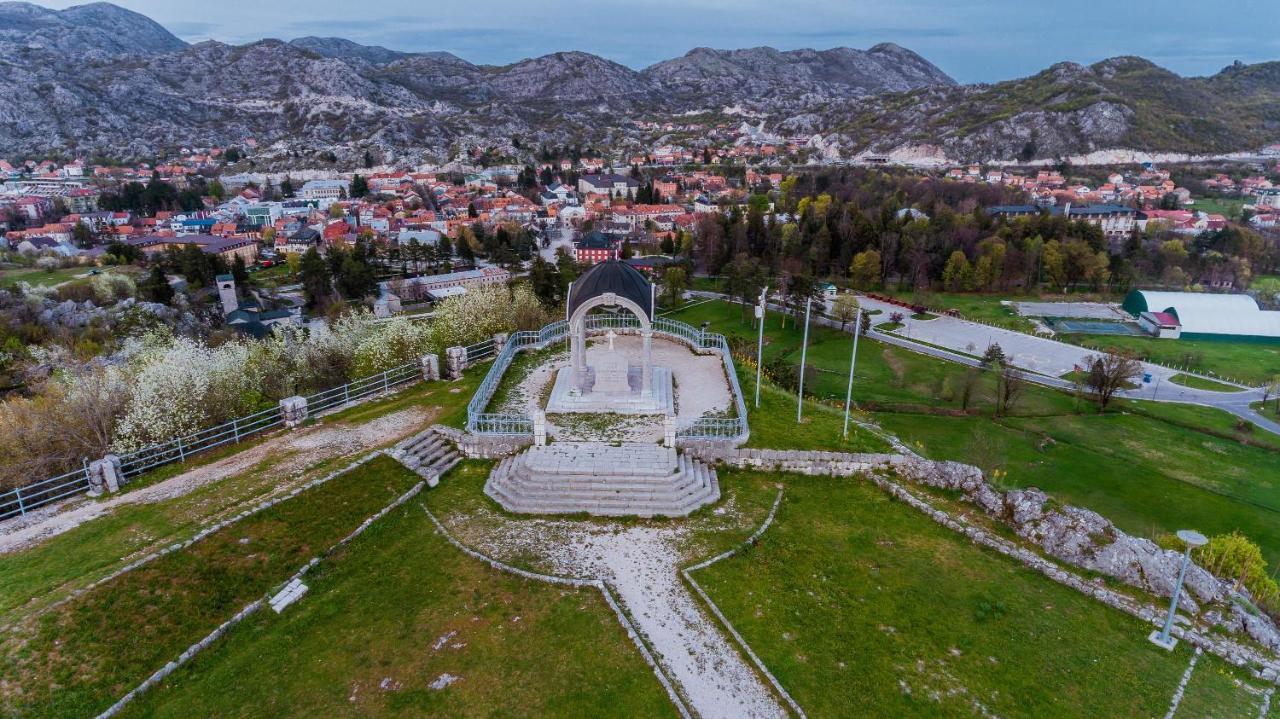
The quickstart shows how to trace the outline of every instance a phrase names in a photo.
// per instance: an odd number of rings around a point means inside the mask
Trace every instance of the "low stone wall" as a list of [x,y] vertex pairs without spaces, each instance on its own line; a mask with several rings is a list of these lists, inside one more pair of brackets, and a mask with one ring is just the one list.
[[[933,506],[890,478],[894,476],[936,488],[957,491],[986,514],[1012,527],[1018,535],[1056,559],[1115,578],[1157,596],[1171,596],[1182,554],[1160,548],[1148,540],[1129,536],[1095,512],[1075,507],[1051,507],[1046,494],[1033,488],[1002,493],[988,485],[978,468],[956,462],[932,461],[917,456],[736,448],[724,443],[694,443],[685,449],[692,457],[733,467],[826,476],[865,475],[894,497],[925,513],[934,521],[1053,579],[1147,622],[1160,625],[1166,610],[1108,588],[1100,579],[1088,580],[1037,552]],[[1187,574],[1180,608],[1204,622],[1244,636],[1275,652],[1280,652],[1280,633],[1268,617],[1250,614],[1230,599],[1230,586],[1194,563]],[[1238,666],[1252,667],[1267,681],[1280,681],[1280,663],[1275,655],[1216,633],[1178,625],[1173,634]],[[1198,602],[1214,606],[1201,614]]]
[[430,430],[440,434],[455,444],[462,453],[469,458],[478,459],[498,459],[514,455],[534,443],[534,435],[494,435],[472,434],[459,429],[442,425],[434,425]]

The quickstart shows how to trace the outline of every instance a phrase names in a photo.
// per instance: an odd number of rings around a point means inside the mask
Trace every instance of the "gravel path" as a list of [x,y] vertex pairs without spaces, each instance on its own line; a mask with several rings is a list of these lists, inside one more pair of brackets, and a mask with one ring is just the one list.
[[286,476],[295,475],[326,459],[361,452],[408,435],[427,420],[427,412],[414,408],[393,413],[361,425],[319,425],[281,435],[220,460],[198,467],[150,486],[98,501],[83,497],[56,504],[0,524],[0,553],[19,551],[109,513],[118,506],[161,502],[185,495],[201,487],[244,472],[275,456],[282,456],[282,460],[268,470],[272,475]]

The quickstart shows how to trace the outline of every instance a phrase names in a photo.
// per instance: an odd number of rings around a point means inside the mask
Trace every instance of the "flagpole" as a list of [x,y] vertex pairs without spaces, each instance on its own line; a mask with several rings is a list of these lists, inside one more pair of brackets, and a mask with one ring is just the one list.
[[762,366],[763,330],[766,313],[768,285],[762,289],[756,312],[758,331],[757,374],[756,376],[755,399],[755,407],[758,408],[760,401],[760,394]]
[[803,394],[805,369],[807,350],[807,340],[809,332],[809,327],[812,299],[811,297],[806,300],[805,324],[802,343],[802,356],[800,368],[797,410],[797,423],[800,423],[802,416]]
[[862,309],[860,306],[856,312],[852,353],[846,397],[844,416],[843,436],[847,439],[851,402],[852,390],[854,375],[856,364],[856,355],[861,323]]

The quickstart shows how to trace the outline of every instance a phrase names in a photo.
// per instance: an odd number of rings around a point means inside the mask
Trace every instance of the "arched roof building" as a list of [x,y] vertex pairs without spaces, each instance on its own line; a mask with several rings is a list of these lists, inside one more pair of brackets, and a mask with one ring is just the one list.
[[1261,310],[1253,298],[1242,294],[1219,294],[1133,290],[1126,297],[1122,307],[1136,317],[1144,312],[1164,312],[1174,315],[1181,324],[1181,337],[1199,337],[1244,338],[1280,341],[1280,312]]
[[642,309],[647,320],[653,321],[652,292],[650,283],[642,273],[624,262],[615,260],[595,264],[573,282],[567,302],[567,314],[572,317],[579,308],[594,298],[610,293],[633,302]]

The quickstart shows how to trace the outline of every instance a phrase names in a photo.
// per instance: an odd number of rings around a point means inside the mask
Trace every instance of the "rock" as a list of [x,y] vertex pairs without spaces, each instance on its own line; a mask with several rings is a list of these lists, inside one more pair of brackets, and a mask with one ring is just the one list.
[[1005,505],[1006,511],[1013,524],[1015,529],[1021,533],[1020,527],[1029,523],[1040,519],[1044,513],[1043,505],[1048,501],[1047,494],[1035,488],[1029,488],[1024,490],[1014,490],[1007,493],[1005,499]]

